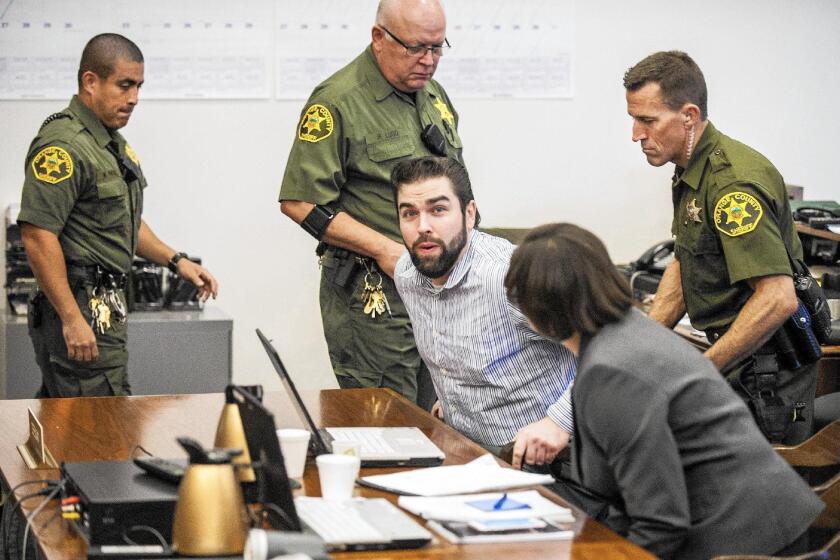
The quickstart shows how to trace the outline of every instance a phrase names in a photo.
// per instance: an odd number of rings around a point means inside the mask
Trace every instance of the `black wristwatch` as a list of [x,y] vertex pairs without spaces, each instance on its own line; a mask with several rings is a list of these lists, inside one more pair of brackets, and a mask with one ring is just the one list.
[[183,258],[188,258],[187,254],[183,252],[178,252],[172,256],[167,264],[167,268],[174,273],[177,273],[177,265],[179,261]]

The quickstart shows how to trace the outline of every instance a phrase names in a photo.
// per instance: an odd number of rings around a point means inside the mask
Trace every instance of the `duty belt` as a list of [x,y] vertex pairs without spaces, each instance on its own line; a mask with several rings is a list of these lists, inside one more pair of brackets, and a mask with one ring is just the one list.
[[67,263],[67,268],[68,278],[72,280],[79,280],[97,287],[102,287],[112,289],[126,289],[128,276],[124,273],[110,271],[98,265],[79,265],[71,263]]
[[[777,350],[771,339],[754,352],[752,353],[751,357],[754,361],[753,373],[758,374],[779,372],[780,364],[777,354]],[[705,330],[706,336],[710,344],[714,344],[727,332],[729,327],[723,328]]]

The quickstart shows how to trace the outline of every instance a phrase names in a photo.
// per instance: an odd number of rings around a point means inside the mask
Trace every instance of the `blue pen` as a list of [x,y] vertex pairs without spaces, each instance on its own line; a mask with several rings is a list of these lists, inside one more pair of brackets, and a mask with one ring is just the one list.
[[503,494],[499,500],[493,505],[493,510],[498,510],[502,508],[504,503],[507,499],[507,493],[503,493]]

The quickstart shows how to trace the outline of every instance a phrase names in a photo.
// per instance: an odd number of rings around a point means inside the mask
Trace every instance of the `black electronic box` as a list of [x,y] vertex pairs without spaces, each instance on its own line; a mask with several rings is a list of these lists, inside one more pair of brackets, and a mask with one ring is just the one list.
[[137,544],[161,544],[156,532],[167,542],[171,542],[173,521],[178,487],[149,475],[130,461],[104,461],[67,463],[61,464],[61,476],[65,483],[63,498],[78,497],[77,510],[80,516],[76,521],[78,528],[91,546]]

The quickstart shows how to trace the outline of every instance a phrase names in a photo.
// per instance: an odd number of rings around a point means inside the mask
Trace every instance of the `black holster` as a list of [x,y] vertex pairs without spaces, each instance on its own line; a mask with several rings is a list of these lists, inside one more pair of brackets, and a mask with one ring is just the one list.
[[360,268],[360,264],[355,252],[344,249],[330,246],[320,243],[316,252],[321,258],[321,262],[326,280],[338,287],[345,288],[351,284],[356,274]]
[[40,327],[43,314],[43,303],[46,299],[45,295],[42,291],[38,290],[31,294],[28,301],[27,316],[28,327],[31,329],[36,329]]

